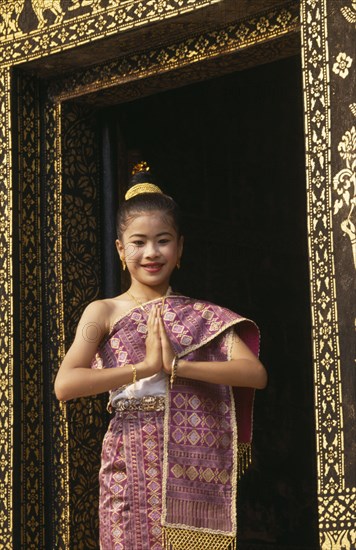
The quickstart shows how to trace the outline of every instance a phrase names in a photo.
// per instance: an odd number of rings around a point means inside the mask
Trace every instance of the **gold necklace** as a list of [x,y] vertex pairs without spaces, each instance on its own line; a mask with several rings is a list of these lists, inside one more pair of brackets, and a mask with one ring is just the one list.
[[[131,299],[133,301],[144,311],[146,311],[145,307],[144,306],[144,302],[135,297],[128,289],[126,292],[127,294]],[[162,302],[162,307],[164,304],[164,300],[171,292],[171,287],[168,287],[167,292],[162,296],[160,298]]]

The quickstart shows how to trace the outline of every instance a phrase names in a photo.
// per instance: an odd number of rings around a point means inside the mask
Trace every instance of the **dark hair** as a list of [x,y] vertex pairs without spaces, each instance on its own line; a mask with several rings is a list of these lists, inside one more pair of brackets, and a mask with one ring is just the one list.
[[[149,193],[141,193],[123,202],[120,206],[117,213],[116,224],[117,235],[120,240],[124,231],[125,231],[130,220],[141,213],[159,211],[165,216],[169,216],[173,225],[179,237],[181,234],[181,218],[180,209],[177,203],[169,196],[163,193],[147,192]],[[130,182],[129,189],[135,185],[142,183],[151,183],[157,185],[151,172],[147,171],[143,172],[139,172],[133,175]]]

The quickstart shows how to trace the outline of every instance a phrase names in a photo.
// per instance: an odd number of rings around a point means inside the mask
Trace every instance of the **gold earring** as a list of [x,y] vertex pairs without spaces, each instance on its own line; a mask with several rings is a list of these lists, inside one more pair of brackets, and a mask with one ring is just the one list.
[[178,260],[176,265],[177,269],[180,269],[180,260]]
[[123,272],[124,271],[126,270],[126,264],[125,259],[121,259],[122,263]]

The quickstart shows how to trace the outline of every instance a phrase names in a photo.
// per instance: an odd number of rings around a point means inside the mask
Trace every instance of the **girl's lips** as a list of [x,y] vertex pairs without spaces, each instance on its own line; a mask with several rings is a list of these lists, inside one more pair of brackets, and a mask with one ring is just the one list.
[[159,271],[162,267],[163,264],[145,264],[141,266],[146,270],[150,272],[155,272]]

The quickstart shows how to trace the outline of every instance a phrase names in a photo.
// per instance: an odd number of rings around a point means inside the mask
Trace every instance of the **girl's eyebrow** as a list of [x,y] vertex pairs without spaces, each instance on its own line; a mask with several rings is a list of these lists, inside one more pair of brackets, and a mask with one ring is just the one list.
[[[163,235],[169,235],[173,237],[173,236],[174,235],[167,231],[156,234],[156,237],[159,237]],[[145,238],[148,236],[144,234],[133,234],[128,237],[130,238],[137,237],[141,237]]]

